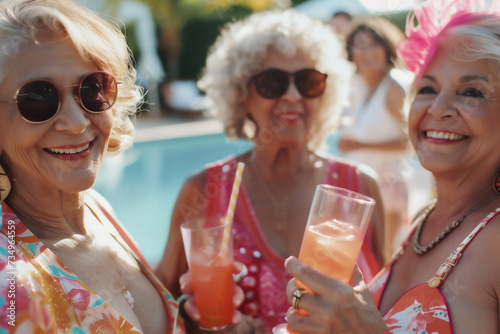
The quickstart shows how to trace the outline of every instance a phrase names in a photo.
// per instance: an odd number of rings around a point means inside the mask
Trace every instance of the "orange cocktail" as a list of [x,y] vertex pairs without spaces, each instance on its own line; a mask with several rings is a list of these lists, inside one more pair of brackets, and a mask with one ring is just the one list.
[[299,255],[299,260],[326,275],[348,283],[352,274],[356,260],[362,245],[364,234],[359,228],[351,224],[334,219],[315,225],[309,225],[305,231]]
[[233,267],[232,263],[221,265],[209,265],[196,263],[191,261],[190,265],[192,281],[196,305],[201,315],[200,324],[206,327],[224,327],[232,322],[234,307],[232,303],[233,295]]
[[227,223],[221,217],[215,217],[188,221],[181,225],[181,229],[187,261],[190,269],[195,302],[200,312],[200,329],[208,331],[219,330],[232,323],[234,308],[232,301],[234,296],[233,273],[233,244],[231,229],[231,223]]

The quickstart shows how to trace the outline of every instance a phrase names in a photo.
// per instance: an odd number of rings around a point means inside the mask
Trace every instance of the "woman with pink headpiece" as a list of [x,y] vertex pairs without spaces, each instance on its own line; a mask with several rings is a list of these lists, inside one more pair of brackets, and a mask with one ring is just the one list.
[[[500,197],[500,158],[498,125],[500,120],[500,3],[495,2],[488,8],[479,0],[446,1],[434,0],[423,3],[408,20],[406,41],[400,44],[398,50],[408,66],[416,75],[409,118],[409,137],[423,167],[432,172],[436,183],[436,198],[414,222],[406,241],[389,264],[366,286],[357,270],[353,276],[351,286],[322,275],[293,258],[286,259],[285,267],[295,278],[288,283],[287,292],[289,300],[296,308],[290,308],[287,314],[289,329],[301,333],[499,333],[500,264],[494,254],[500,254]],[[296,279],[308,286],[315,294],[297,293]]]

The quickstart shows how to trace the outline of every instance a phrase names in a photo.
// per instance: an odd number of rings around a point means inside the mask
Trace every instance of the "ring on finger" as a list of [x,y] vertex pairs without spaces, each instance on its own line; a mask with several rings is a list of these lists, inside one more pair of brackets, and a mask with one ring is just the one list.
[[297,289],[293,292],[292,305],[293,307],[297,309],[299,309],[299,303],[301,298],[304,293],[306,293],[305,289]]

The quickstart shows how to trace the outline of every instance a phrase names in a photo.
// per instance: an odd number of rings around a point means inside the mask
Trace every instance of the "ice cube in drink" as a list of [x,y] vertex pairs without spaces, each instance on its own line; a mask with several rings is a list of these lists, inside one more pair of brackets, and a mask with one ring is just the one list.
[[363,241],[362,234],[357,227],[351,224],[333,219],[319,224],[309,224],[305,232],[299,256],[299,260],[326,275],[348,283],[352,274],[355,264],[358,255]]

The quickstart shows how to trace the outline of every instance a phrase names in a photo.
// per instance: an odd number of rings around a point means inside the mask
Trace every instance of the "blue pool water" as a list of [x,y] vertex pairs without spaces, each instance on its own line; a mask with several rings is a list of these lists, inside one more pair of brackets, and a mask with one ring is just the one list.
[[168,234],[170,216],[177,196],[184,181],[190,174],[201,169],[207,163],[222,159],[229,155],[238,155],[250,149],[253,145],[246,141],[230,141],[222,134],[208,135],[135,143],[133,147],[116,157],[107,157],[100,172],[94,188],[106,198],[112,205],[118,217],[138,243],[147,260],[154,264],[161,258]]
[[[94,189],[101,193],[111,204],[119,218],[138,243],[145,257],[153,265],[160,260],[167,239],[170,217],[176,198],[184,181],[190,174],[203,168],[205,164],[222,159],[230,155],[238,155],[250,149],[253,145],[247,141],[229,141],[224,134],[217,134],[169,139],[136,143],[122,154],[116,157],[107,157],[103,165]],[[329,141],[330,147],[335,147],[332,137]]]

